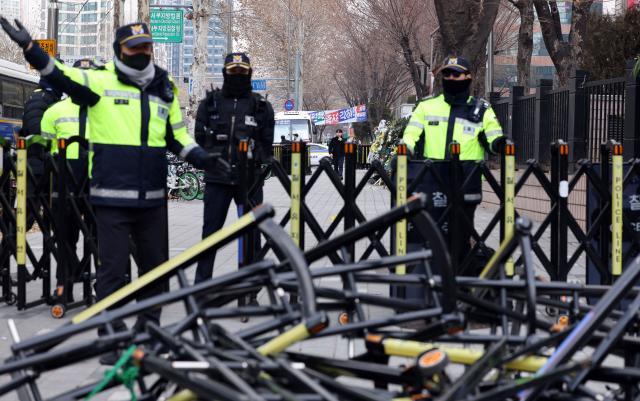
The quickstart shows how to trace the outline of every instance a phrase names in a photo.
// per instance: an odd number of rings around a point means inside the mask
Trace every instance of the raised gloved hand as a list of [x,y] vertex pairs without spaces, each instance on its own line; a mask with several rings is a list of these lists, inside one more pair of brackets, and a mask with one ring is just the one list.
[[2,25],[3,30],[7,33],[10,38],[23,49],[26,50],[32,42],[32,39],[29,33],[19,20],[15,19],[15,22],[17,29],[13,27],[9,21],[5,17],[0,17],[0,25]]

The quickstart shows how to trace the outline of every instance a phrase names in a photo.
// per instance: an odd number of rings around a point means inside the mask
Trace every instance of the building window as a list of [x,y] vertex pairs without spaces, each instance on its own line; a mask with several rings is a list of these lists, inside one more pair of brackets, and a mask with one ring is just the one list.
[[81,22],[97,22],[97,14],[95,13],[88,13],[86,14],[82,14],[81,17]]
[[82,25],[81,28],[81,32],[84,33],[96,33],[97,31],[97,26],[95,25]]
[[81,44],[93,44],[97,43],[97,37],[95,36],[81,36]]

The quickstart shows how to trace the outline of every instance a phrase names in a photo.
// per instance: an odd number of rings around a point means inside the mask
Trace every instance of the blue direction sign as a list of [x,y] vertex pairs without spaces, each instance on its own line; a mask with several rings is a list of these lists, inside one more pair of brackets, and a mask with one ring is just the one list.
[[284,107],[286,111],[290,111],[294,109],[294,104],[293,100],[289,99],[285,102]]
[[251,81],[252,85],[252,90],[255,91],[263,91],[267,90],[267,83],[266,79],[256,79],[258,80],[253,80]]

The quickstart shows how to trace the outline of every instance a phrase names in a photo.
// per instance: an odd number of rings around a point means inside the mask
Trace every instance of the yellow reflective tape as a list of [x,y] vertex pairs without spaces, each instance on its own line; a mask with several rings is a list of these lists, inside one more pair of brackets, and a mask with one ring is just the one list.
[[[505,158],[505,178],[504,199],[505,237],[509,237],[514,235],[515,219],[515,205],[514,201],[515,195],[515,156],[511,155],[507,155]],[[505,271],[507,276],[512,277],[515,273],[513,258],[510,256],[505,265]]]
[[[423,352],[431,349],[436,348],[446,353],[451,362],[466,365],[472,365],[485,355],[482,349],[461,348],[444,346],[439,344],[402,340],[390,338],[383,340],[384,353],[389,356],[396,356],[414,358]],[[537,372],[547,361],[547,357],[531,356],[524,356],[516,359],[505,364],[506,369],[530,372]]]
[[118,290],[75,316],[71,321],[75,324],[80,323],[94,316],[121,301],[172,271],[192,258],[206,251],[236,233],[248,226],[255,221],[255,215],[251,212],[244,215],[232,224],[217,231],[193,246],[189,248],[173,258],[161,264],[147,273],[141,276],[136,280]]
[[623,257],[622,253],[623,213],[623,155],[614,155],[612,158],[612,195],[611,218],[612,224],[611,223],[612,238],[611,244],[612,246],[611,257],[612,275],[619,276],[622,272],[622,261]]
[[505,234],[505,237],[499,248],[492,256],[483,269],[479,276],[481,278],[491,278],[487,276],[489,276],[494,270],[498,260],[498,256],[503,252],[507,245],[514,235],[512,232],[510,235]]
[[277,336],[258,348],[257,351],[264,356],[275,355],[285,350],[290,346],[309,337],[309,332],[306,326],[305,322],[301,322],[289,330]]
[[26,148],[17,150],[17,181],[16,226],[17,231],[16,236],[16,259],[18,265],[26,265],[26,235],[27,181],[27,152]]
[[190,390],[183,390],[173,395],[173,396],[167,399],[167,401],[192,401],[197,399],[197,397],[195,393],[194,393]]
[[[396,189],[396,207],[406,204],[407,194],[407,158],[406,151],[404,155],[398,155],[397,160]],[[398,256],[406,255],[407,247],[407,222],[405,218],[396,223],[395,244],[396,248],[395,253]],[[406,264],[397,265],[396,274],[402,275],[406,274]]]
[[290,226],[291,236],[294,242],[298,246],[300,246],[301,239],[300,232],[301,229],[300,224],[301,198],[301,152],[291,152],[291,219]]

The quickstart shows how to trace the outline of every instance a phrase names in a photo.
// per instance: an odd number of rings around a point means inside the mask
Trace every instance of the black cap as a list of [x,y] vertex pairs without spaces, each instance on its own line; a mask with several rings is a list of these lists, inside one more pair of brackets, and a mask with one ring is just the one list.
[[240,52],[235,52],[237,53],[232,53],[228,54],[225,58],[224,67],[227,70],[235,67],[239,67],[244,68],[248,70],[251,69],[250,61],[248,56],[244,53]]
[[451,70],[463,73],[467,73],[471,70],[471,66],[468,60],[462,57],[456,57],[450,56],[445,59],[442,66],[441,71],[447,70]]
[[145,23],[139,22],[119,27],[115,33],[115,46],[123,45],[130,48],[145,43],[152,43],[152,37],[148,27]]

